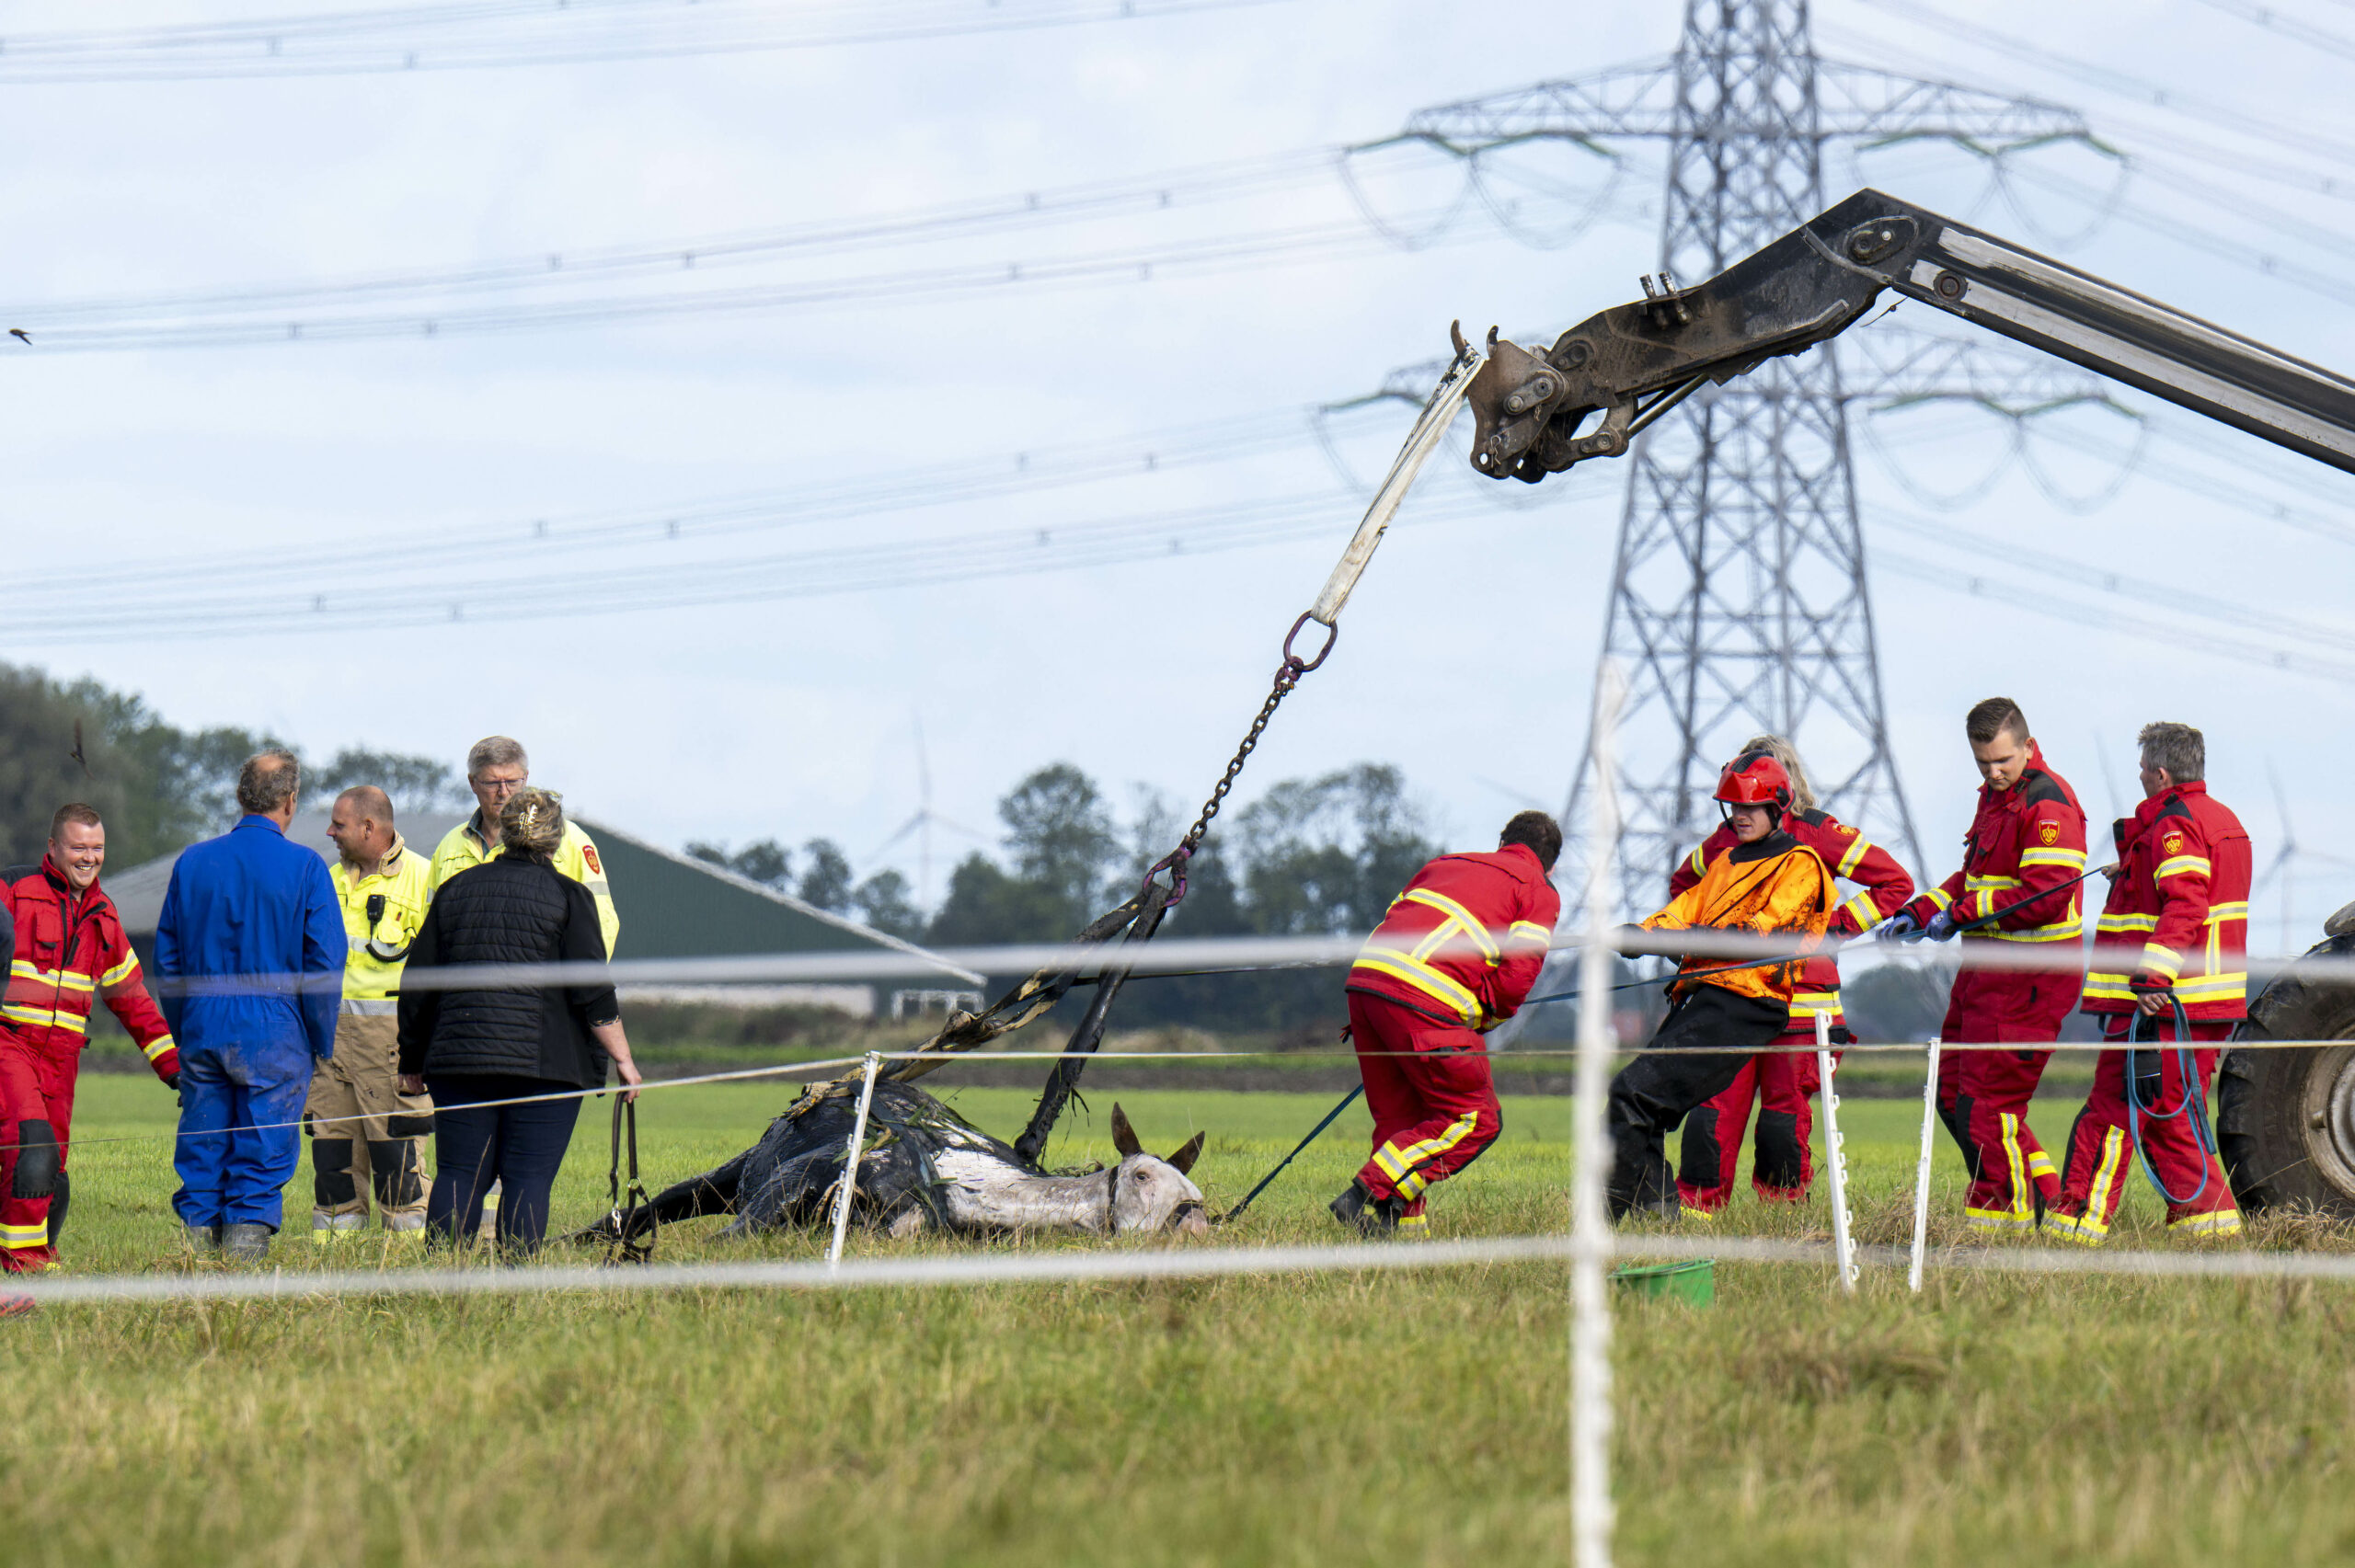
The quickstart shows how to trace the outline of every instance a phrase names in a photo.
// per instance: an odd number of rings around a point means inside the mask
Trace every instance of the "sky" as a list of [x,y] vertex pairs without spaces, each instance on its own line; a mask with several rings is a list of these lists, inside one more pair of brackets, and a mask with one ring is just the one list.
[[[1426,147],[1334,153],[1389,137],[1416,109],[1660,57],[1674,46],[1679,8],[1273,0],[1038,29],[618,61],[434,70],[483,29],[449,21],[406,36],[424,68],[334,75],[69,82],[29,79],[24,40],[87,26],[82,6],[0,4],[1,306],[34,342],[0,341],[11,476],[0,500],[11,593],[0,658],[136,690],[177,725],[267,727],[321,756],[351,743],[458,759],[484,733],[512,733],[578,810],[658,841],[834,838],[859,869],[924,873],[914,836],[884,848],[930,793],[936,829],[930,892],[955,854],[996,838],[994,801],[1036,766],[1074,761],[1128,807],[1141,787],[1189,810],[1216,778],[1413,412],[1396,400],[1322,414],[1444,352],[1451,319],[1535,341],[1626,297],[1659,261],[1659,160],[1644,143],[1532,146],[1466,170]],[[1857,410],[1855,448],[1889,727],[1933,876],[1950,871],[1976,785],[1959,716],[1979,696],[2013,694],[2097,823],[2131,805],[2134,729],[2164,716],[2207,730],[2214,790],[2249,821],[2262,866],[2299,830],[2287,915],[2298,946],[2355,887],[2336,844],[2355,636],[2344,608],[2355,480],[2124,394],[2022,425],[1958,406]],[[1918,143],[1833,155],[1825,196],[1872,182],[2328,366],[2355,366],[2355,290],[2341,263],[2355,225],[2355,114],[2342,90],[2355,18],[2321,0],[2274,8],[2324,40],[2270,32],[2211,3],[1977,4],[1975,40],[1937,28],[1935,0],[1843,0],[1813,8],[1821,53],[2078,108],[2102,142],[2011,154]],[[1288,701],[1237,795],[1368,760],[1396,764],[1451,843],[1474,845],[1521,804],[1560,805],[1581,755],[1626,475],[1597,462],[1530,490],[1473,476],[1457,430],[1350,601],[1332,658]],[[500,32],[545,51],[615,24],[674,43],[738,14],[826,29],[858,7],[629,2]],[[108,27],[234,21],[241,6],[125,4]],[[963,26],[989,6],[901,0],[887,11]],[[2260,894],[2257,944],[2281,944],[2280,882]],[[231,315],[162,297],[276,291]],[[499,287],[460,287],[450,272],[497,264]],[[362,278],[375,294],[288,297]]]

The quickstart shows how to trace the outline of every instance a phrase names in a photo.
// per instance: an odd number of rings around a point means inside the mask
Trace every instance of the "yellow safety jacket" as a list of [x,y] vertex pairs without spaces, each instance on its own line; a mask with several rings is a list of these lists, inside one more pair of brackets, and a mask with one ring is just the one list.
[[330,876],[342,913],[348,944],[342,1009],[346,1014],[392,1014],[408,946],[420,928],[431,896],[431,864],[409,850],[397,833],[375,873],[362,876],[339,859],[330,867]]
[[[614,956],[620,923],[598,849],[576,821],[567,817],[562,841],[554,857],[555,869],[585,886],[595,902],[608,958]],[[436,890],[450,877],[500,853],[486,842],[481,831],[482,814],[479,807],[467,820],[451,830],[438,847],[431,865],[430,889]]]

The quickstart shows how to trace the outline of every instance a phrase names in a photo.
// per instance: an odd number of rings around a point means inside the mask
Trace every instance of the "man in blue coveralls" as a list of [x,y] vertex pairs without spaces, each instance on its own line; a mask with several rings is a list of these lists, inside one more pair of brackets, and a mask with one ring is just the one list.
[[174,1165],[181,1184],[173,1204],[197,1252],[217,1249],[233,1262],[264,1259],[281,1219],[281,1190],[298,1168],[301,1140],[299,1122],[316,1063],[331,1056],[348,946],[341,914],[324,858],[287,839],[300,781],[296,758],[275,750],[250,758],[240,771],[236,792],[243,817],[230,832],[185,850],[175,866],[158,921],[155,953],[165,1013],[181,1049],[180,1115]]

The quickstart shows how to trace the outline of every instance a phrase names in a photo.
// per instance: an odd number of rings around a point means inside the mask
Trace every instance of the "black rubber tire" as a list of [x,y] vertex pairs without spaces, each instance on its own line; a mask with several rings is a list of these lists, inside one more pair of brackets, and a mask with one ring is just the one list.
[[[2218,1144],[2236,1199],[2248,1211],[2292,1207],[2312,1208],[2339,1219],[2355,1220],[2355,982],[2316,979],[2294,966],[2276,979],[2254,1001],[2234,1039],[2342,1042],[2303,1048],[2226,1049],[2218,1074]],[[2355,955],[2355,935],[2333,938],[2308,955]]]

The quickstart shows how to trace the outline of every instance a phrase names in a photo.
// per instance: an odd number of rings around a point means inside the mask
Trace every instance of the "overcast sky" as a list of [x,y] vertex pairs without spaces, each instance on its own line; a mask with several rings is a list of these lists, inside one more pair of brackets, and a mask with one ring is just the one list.
[[[465,28],[418,32],[420,70],[308,78],[44,84],[6,75],[23,37],[88,25],[86,6],[2,5],[0,296],[36,341],[7,345],[6,658],[138,690],[176,724],[266,726],[322,755],[350,742],[453,758],[485,732],[514,733],[578,808],[657,840],[835,837],[860,868],[917,806],[920,721],[941,815],[994,835],[995,796],[1047,761],[1198,801],[1262,696],[1283,630],[1314,596],[1410,411],[1390,403],[1314,425],[1308,413],[1443,351],[1450,318],[1536,338],[1627,297],[1658,258],[1658,162],[1644,143],[1536,148],[1491,166],[1476,192],[1446,159],[1410,148],[1357,159],[1354,199],[1317,150],[1383,138],[1419,108],[1663,54],[1679,8],[1302,0],[1033,30],[615,63],[433,71]],[[2144,421],[2082,410],[2018,442],[2011,424],[1956,408],[1866,414],[1858,463],[1891,732],[1935,876],[1950,870],[1975,784],[1958,715],[1991,691],[2016,695],[2098,822],[2132,786],[2131,732],[2156,716],[2205,727],[2216,791],[2248,818],[2262,864],[2281,843],[2267,769],[2278,768],[2307,850],[2332,851],[2349,764],[2349,479],[2125,395]],[[1991,36],[2038,40],[2034,61],[1931,28],[1912,6],[1847,1],[1816,8],[1821,52],[2076,106],[2125,162],[2064,146],[1995,167],[1972,151],[1917,143],[1834,158],[1826,195],[1874,182],[2327,365],[2355,367],[2355,199],[2325,191],[2355,132],[2334,40],[2355,15],[2315,0],[2276,9],[2334,32],[2292,40],[2202,4],[1974,5]],[[1456,841],[1486,841],[1520,795],[1557,806],[1581,748],[1626,470],[1604,463],[1510,494],[1463,469],[1459,433],[1350,603],[1338,649],[1269,730],[1241,791],[1368,759],[1397,763]],[[424,272],[545,257],[552,275],[471,294],[411,280],[359,313],[391,323],[366,339],[77,351],[67,304]],[[598,253],[900,215],[1033,193],[1042,211],[986,226],[578,278]],[[2295,893],[2301,933],[2355,890],[2355,876],[2309,858]],[[685,291],[795,289],[759,309],[642,312]],[[242,17],[213,4],[107,6],[109,26]],[[350,319],[333,301],[270,301],[250,319]],[[684,39],[729,7],[636,7]],[[2078,61],[2202,100],[2161,109]],[[2103,572],[2200,597],[2185,637],[2164,640],[2184,607]],[[2097,449],[2140,441],[2146,467],[2120,483]],[[284,613],[263,631],[224,607],[260,594]],[[563,303],[590,319],[553,327],[511,317]],[[2260,901],[2258,943],[2278,944],[2278,892]],[[149,303],[88,321],[182,320]]]

